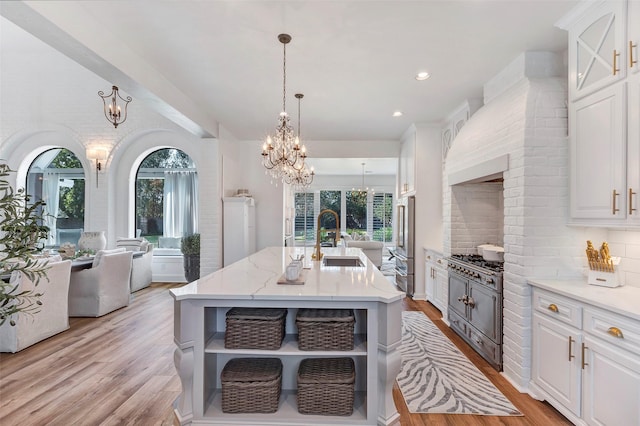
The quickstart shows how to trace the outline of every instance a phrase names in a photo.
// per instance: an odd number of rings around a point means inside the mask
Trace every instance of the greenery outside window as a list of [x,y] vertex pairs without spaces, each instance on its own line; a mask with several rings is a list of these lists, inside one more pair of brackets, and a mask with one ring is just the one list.
[[156,151],[147,156],[141,163],[136,178],[136,236],[143,236],[157,247],[160,236],[180,238],[197,233],[198,214],[197,191],[197,175],[194,162],[187,154],[180,150],[171,148],[164,148]]
[[[329,209],[337,213],[338,217],[341,217],[341,210],[342,192],[338,190],[320,190],[320,211],[327,209]],[[326,214],[321,217],[320,222],[321,229],[320,234],[321,243],[325,243],[335,245],[336,237],[336,233],[340,233],[340,229],[337,229],[336,221],[334,216],[330,214]],[[315,234],[314,236],[314,242],[315,240]]]
[[356,233],[357,234],[366,234],[367,228],[367,204],[368,192],[364,191],[346,191],[346,232],[350,234]]
[[314,193],[295,193],[294,197],[295,213],[295,225],[294,238],[297,244],[305,245],[307,241],[314,241],[315,237],[314,232],[315,227],[314,202]]
[[32,196],[30,202],[44,201],[46,205],[40,208],[38,213],[43,215],[43,225],[50,227],[49,236],[45,244],[48,247],[58,246],[64,243],[77,244],[84,227],[85,199],[85,181],[84,170],[80,161],[74,153],[64,148],[55,148],[46,151],[38,156],[31,164],[27,174],[26,192]]
[[373,195],[373,202],[372,211],[373,215],[372,226],[373,233],[372,238],[373,240],[388,243],[392,242],[393,236],[393,193],[377,193]]

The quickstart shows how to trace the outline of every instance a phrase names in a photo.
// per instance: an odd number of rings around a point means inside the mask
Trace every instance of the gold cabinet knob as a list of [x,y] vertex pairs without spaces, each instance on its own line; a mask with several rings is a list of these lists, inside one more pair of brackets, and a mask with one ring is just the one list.
[[552,304],[551,303],[548,307],[549,310],[556,313],[560,311],[559,310],[557,306],[558,305]]

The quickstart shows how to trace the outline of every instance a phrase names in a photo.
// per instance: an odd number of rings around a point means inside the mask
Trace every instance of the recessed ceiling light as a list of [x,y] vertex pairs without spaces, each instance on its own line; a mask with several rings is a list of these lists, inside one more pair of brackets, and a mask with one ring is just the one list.
[[430,75],[428,72],[424,71],[420,72],[415,76],[415,80],[422,81],[427,79],[431,76]]
[[394,117],[399,117],[403,115],[404,114],[400,111],[396,111],[391,115]]

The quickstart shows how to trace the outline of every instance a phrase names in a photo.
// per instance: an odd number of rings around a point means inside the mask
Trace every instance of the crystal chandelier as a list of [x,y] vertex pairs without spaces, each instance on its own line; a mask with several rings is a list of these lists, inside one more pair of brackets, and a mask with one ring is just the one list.
[[286,111],[286,46],[291,40],[291,36],[287,34],[279,34],[278,39],[283,45],[283,109],[279,116],[277,128],[274,135],[269,135],[263,145],[262,150],[262,164],[266,168],[266,172],[272,179],[281,180],[286,183],[289,175],[295,172],[303,170],[305,166],[306,148],[300,145],[299,138],[295,136],[294,131],[290,124],[290,119]]
[[[305,191],[313,181],[315,174],[313,167],[309,169],[306,164],[301,169],[297,169],[293,167],[288,168],[286,173],[284,176],[284,182],[292,186],[297,191]],[[299,93],[294,95],[298,100],[298,134],[296,139],[300,141],[301,139],[300,135],[301,131],[300,116],[300,107],[301,99],[305,96]]]

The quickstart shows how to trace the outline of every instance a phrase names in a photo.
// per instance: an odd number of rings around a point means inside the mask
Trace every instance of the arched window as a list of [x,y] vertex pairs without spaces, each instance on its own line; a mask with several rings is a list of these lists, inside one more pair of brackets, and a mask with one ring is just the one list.
[[170,148],[164,148],[156,151],[147,156],[140,165],[136,178],[136,232],[138,236],[143,236],[157,246],[160,237],[164,237],[176,239],[198,232],[198,204],[197,200],[198,188],[197,174],[193,160],[181,150]]
[[74,153],[64,148],[53,148],[39,155],[32,163],[27,174],[26,193],[30,195],[32,201],[43,200],[46,204],[44,214],[44,224],[50,228],[49,238],[45,245],[51,247],[66,243],[77,244],[79,238],[84,229],[85,195],[85,179],[84,170],[81,163]]

